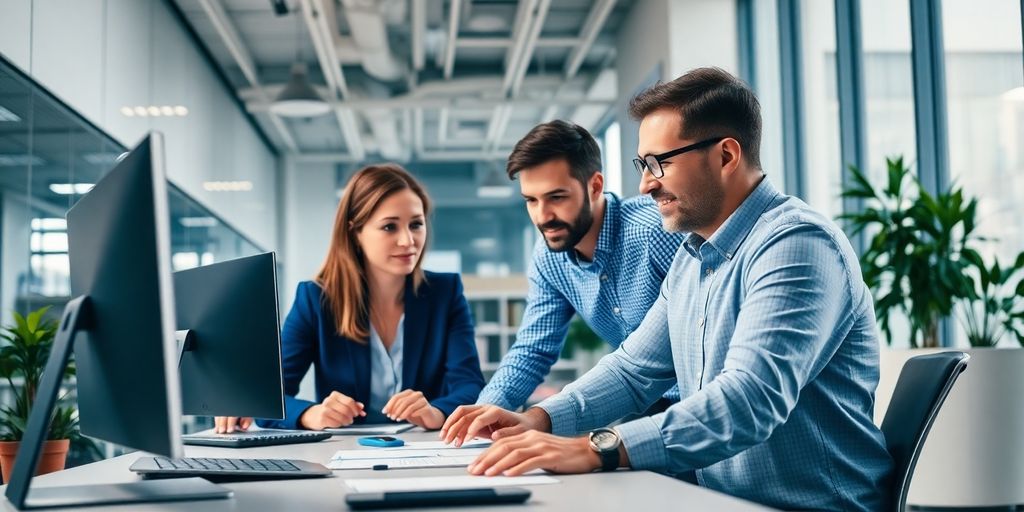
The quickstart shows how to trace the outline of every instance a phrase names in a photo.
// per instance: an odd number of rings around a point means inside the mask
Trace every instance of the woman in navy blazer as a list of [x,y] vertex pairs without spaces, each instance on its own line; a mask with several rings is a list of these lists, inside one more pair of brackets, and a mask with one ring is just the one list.
[[[282,328],[282,360],[286,417],[282,420],[259,420],[262,427],[320,429],[362,422],[405,421],[430,429],[438,429],[457,406],[474,403],[484,384],[474,340],[474,329],[459,275],[422,271],[430,201],[419,182],[398,165],[387,164],[365,167],[350,179],[336,215],[330,250],[315,280],[299,283],[294,303]],[[311,363],[314,368],[317,403],[296,398],[299,386]],[[251,418],[217,418],[217,431],[222,432],[248,428]]]

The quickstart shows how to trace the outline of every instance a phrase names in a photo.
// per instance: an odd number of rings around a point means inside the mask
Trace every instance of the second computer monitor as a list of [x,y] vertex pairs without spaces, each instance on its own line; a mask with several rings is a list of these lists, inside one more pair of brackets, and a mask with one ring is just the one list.
[[180,367],[183,413],[191,415],[244,416],[279,419],[284,417],[284,399],[281,368],[280,335],[275,255],[271,252],[176,272],[173,276],[176,302],[176,315],[179,332],[189,330],[193,337],[181,358]]

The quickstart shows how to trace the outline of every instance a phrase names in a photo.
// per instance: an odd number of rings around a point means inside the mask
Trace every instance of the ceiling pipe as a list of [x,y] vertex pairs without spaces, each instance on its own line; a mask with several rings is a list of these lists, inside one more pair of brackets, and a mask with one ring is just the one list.
[[[407,67],[390,49],[387,36],[387,30],[383,8],[400,8],[401,4],[391,3],[379,3],[372,0],[342,0],[344,16],[348,22],[352,41],[357,47],[362,57],[362,66],[369,75],[383,81],[396,81],[406,78],[409,72]],[[340,35],[337,31],[331,34],[334,45],[338,46]]]

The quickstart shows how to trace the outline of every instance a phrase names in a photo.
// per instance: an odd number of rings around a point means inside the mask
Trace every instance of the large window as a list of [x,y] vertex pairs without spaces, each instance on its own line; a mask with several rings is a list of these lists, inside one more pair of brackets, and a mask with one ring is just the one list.
[[861,16],[863,59],[863,81],[865,105],[867,174],[873,183],[883,183],[886,175],[886,158],[900,156],[913,167],[916,159],[916,149],[909,7],[907,0],[861,0]]
[[836,40],[834,3],[817,0],[803,0],[800,5],[801,13],[801,24],[804,107],[804,158],[806,201],[819,211],[832,218],[841,213],[842,204],[840,198],[842,164],[840,160],[838,102],[836,75]]
[[[968,194],[979,199],[977,234],[987,238],[981,254],[991,263],[992,257],[998,257],[1005,267],[1011,265],[1017,253],[1024,250],[1024,151],[1024,66],[1022,62],[1021,5],[1018,0],[944,0],[943,5],[943,30],[945,53],[950,173],[951,180],[962,185]],[[958,343],[964,343],[963,333],[958,329]],[[1017,344],[1008,338],[1004,343]]]

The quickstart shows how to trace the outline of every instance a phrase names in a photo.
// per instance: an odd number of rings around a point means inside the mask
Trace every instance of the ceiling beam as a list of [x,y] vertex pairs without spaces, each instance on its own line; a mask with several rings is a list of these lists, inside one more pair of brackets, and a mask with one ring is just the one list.
[[537,41],[541,34],[541,29],[544,28],[544,21],[548,16],[548,11],[551,7],[551,0],[540,0],[537,6],[537,10],[532,17],[532,22],[529,27],[529,32],[526,38],[526,43],[519,58],[511,83],[505,85],[506,94],[513,97],[519,94],[519,87],[522,86],[522,79],[526,76],[526,72],[529,68],[529,61],[534,59],[534,50],[537,46]]
[[585,21],[580,33],[580,44],[573,49],[567,60],[565,70],[565,75],[567,79],[573,78],[578,71],[597,36],[604,25],[615,4],[615,0],[598,0],[593,6]]
[[[471,109],[483,109],[504,106],[512,107],[545,108],[555,102],[564,107],[599,107],[608,108],[614,104],[614,100],[594,99],[578,97],[542,99],[522,98],[510,99],[490,98],[486,99],[443,97],[414,97],[400,96],[386,99],[356,99],[340,101],[335,99],[329,103],[336,109],[346,108],[353,111],[363,111],[373,109],[429,108],[434,109],[446,108]],[[245,103],[247,111],[255,113],[267,111],[270,106],[269,102],[249,101]]]
[[[200,5],[210,20],[222,41],[237,64],[251,87],[256,91],[261,101],[269,103],[271,99],[264,90],[258,76],[254,61],[247,48],[242,41],[237,30],[227,15],[219,0],[200,0]],[[268,111],[267,115],[282,141],[289,151],[294,152],[299,151],[297,145],[286,125],[279,116]]]
[[350,96],[337,53],[334,36],[338,31],[330,25],[334,22],[333,0],[328,5],[322,0],[301,0],[303,15],[315,48],[319,64],[325,79],[331,88],[331,101],[335,116],[348,149],[355,160],[363,160],[366,155],[358,124],[353,112],[337,100],[346,100]]
[[413,69],[420,72],[425,66],[425,44],[424,40],[427,26],[426,13],[426,0],[411,0],[411,23],[412,27],[411,42],[412,46],[411,50]]
[[[460,48],[508,48],[512,46],[514,42],[513,38],[493,37],[468,37],[464,36],[459,38],[456,45]],[[548,48],[571,47],[575,47],[582,43],[582,39],[570,37],[548,37],[546,38],[538,38],[536,45],[539,48],[543,47]]]
[[443,67],[443,75],[445,79],[451,79],[453,72],[455,55],[455,51],[457,44],[459,23],[460,21],[460,11],[463,0],[453,0],[450,2],[449,25],[447,43],[445,47]]

